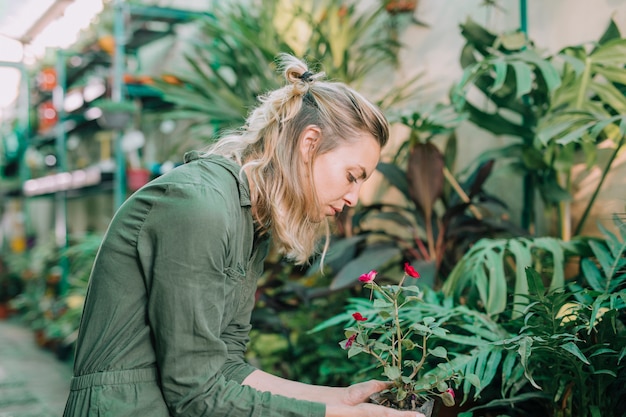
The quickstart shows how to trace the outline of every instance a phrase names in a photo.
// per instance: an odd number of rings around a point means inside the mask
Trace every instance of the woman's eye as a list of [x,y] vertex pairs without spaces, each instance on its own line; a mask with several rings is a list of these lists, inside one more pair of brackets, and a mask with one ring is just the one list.
[[357,181],[357,180],[352,174],[348,173],[348,179],[350,183],[356,183]]

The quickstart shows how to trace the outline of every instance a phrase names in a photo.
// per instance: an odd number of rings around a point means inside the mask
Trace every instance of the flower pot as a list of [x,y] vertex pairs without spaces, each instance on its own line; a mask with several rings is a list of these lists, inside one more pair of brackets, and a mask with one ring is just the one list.
[[0,319],[5,319],[9,317],[10,315],[10,308],[7,302],[0,302]]
[[394,403],[392,399],[383,391],[382,393],[376,393],[370,396],[370,401],[376,404],[392,408],[418,412],[422,413],[426,417],[432,417],[435,405],[435,399],[430,398],[422,402],[417,402],[407,403],[404,407],[400,407]]
[[416,9],[417,5],[417,0],[387,0],[385,5],[385,9],[386,9],[388,13],[394,14],[401,13],[411,13]]

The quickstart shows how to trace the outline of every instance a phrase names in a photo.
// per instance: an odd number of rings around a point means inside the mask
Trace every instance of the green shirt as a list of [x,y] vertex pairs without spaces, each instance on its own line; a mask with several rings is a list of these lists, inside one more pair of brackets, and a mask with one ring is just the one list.
[[195,416],[323,416],[326,408],[320,403],[296,400],[256,390],[240,383],[255,369],[244,361],[257,280],[261,273],[269,242],[255,235],[247,180],[241,177],[239,165],[220,156],[201,158],[194,152],[186,155],[185,164],[154,180],[131,196],[119,209],[108,228],[93,267],[78,338],[72,385],[64,416]]

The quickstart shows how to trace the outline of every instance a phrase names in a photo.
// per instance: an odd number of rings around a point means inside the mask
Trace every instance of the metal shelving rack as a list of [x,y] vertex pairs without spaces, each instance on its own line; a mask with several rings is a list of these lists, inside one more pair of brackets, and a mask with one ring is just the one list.
[[[68,65],[68,59],[77,53],[61,50],[57,51],[55,68],[57,75],[57,85],[52,94],[52,100],[58,116],[58,121],[54,129],[44,135],[36,134],[29,126],[29,109],[34,103],[20,103],[25,113],[20,119],[25,126],[26,145],[37,144],[54,144],[58,171],[63,175],[69,174],[68,169],[66,146],[68,134],[68,118],[76,116],[65,114],[64,105],[66,94],[72,83],[93,66],[109,66],[111,79],[110,90],[112,101],[118,102],[132,98],[141,98],[143,94],[150,94],[153,99],[156,92],[134,89],[131,97],[124,81],[127,59],[144,46],[157,40],[174,34],[174,28],[177,24],[189,22],[203,15],[203,13],[160,7],[129,4],[122,0],[113,0],[113,33],[115,48],[111,57],[101,52],[87,51],[80,65],[76,66]],[[54,231],[56,243],[60,249],[68,246],[67,200],[71,198],[77,198],[99,192],[113,192],[113,211],[117,210],[127,197],[126,178],[126,159],[122,147],[122,131],[115,131],[113,146],[115,165],[115,172],[111,175],[102,176],[98,184],[89,184],[77,189],[63,189],[50,191],[40,195],[54,198]],[[31,90],[27,72],[21,64],[0,62],[0,65],[13,66],[21,70],[23,86],[20,96],[23,100],[29,100]],[[24,184],[31,179],[23,157],[20,162],[21,171],[19,183],[23,186],[15,196],[21,198],[32,198],[24,193]],[[58,292],[63,293],[67,287],[67,263],[61,259],[62,274]],[[154,30],[144,24],[154,21],[165,23],[163,30]]]

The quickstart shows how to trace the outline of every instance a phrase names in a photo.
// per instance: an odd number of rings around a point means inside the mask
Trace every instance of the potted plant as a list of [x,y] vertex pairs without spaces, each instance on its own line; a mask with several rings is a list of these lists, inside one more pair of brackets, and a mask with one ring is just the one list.
[[[360,276],[359,281],[372,291],[370,300],[372,309],[368,310],[368,316],[371,312],[374,316],[367,317],[361,312],[353,312],[354,325],[345,328],[346,339],[340,342],[340,346],[348,351],[349,358],[361,353],[371,355],[375,360],[378,367],[382,367],[383,374],[391,383],[389,388],[372,396],[370,401],[392,408],[419,411],[428,417],[432,414],[437,398],[445,406],[455,406],[455,394],[452,385],[459,386],[463,377],[460,372],[445,364],[448,360],[447,349],[442,346],[434,346],[428,341],[433,336],[443,337],[446,332],[433,317],[424,317],[419,321],[408,323],[402,318],[401,311],[422,301],[422,290],[416,285],[403,286],[406,277],[416,279],[421,276],[410,264],[405,263],[403,276],[398,285],[379,285],[375,280],[377,272],[373,270]],[[437,362],[427,373],[426,364],[432,365]]]

